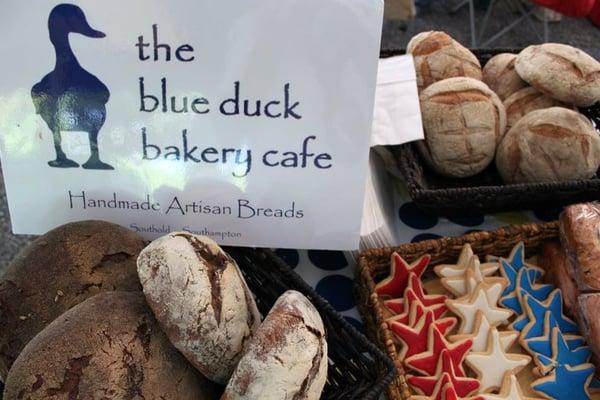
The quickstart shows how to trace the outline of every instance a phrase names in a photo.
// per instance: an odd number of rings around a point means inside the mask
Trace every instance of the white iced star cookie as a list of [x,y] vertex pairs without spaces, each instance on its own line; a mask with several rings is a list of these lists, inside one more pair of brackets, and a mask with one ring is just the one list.
[[492,328],[489,333],[487,350],[484,352],[475,352],[466,356],[466,362],[476,373],[481,384],[481,392],[488,392],[498,389],[502,386],[504,377],[506,373],[517,373],[526,366],[528,365],[531,360],[529,356],[518,354],[511,354],[506,352],[500,339],[500,334],[496,328]]
[[[473,343],[471,349],[472,352],[482,352],[486,351],[488,342],[488,336],[492,327],[487,318],[481,311],[478,311],[476,315],[474,326],[474,330],[472,334],[459,334],[450,336],[450,339],[454,342],[461,341],[467,339],[471,339]],[[508,351],[513,344],[515,343],[519,336],[519,332],[515,331],[499,331],[501,344],[504,351]]]
[[[474,254],[470,244],[466,243],[463,247],[456,264],[441,264],[435,267],[434,270],[439,277],[444,278],[448,278],[464,276],[464,273],[468,265],[471,258]],[[482,264],[482,272],[484,276],[489,276],[493,274],[498,270],[499,266],[497,262],[490,262]]]
[[461,321],[457,334],[468,334],[473,333],[475,326],[475,320],[478,311],[482,312],[492,326],[497,326],[506,323],[513,313],[513,311],[497,307],[496,304],[490,302],[486,289],[486,283],[479,283],[472,295],[457,299],[447,299],[446,303],[449,309],[459,316]]
[[507,373],[504,377],[501,389],[499,394],[485,394],[480,396],[485,400],[542,400],[539,398],[534,398],[525,396],[516,377],[514,373]]
[[[441,279],[442,285],[452,294],[457,297],[461,297],[468,294],[471,294],[477,284],[483,282],[493,284],[499,283],[503,285],[502,292],[508,283],[504,278],[498,277],[486,277],[486,272],[495,271],[495,269],[491,268],[484,269],[485,264],[481,264],[477,256],[473,255],[469,260],[465,269],[462,275],[451,277],[445,277]],[[493,302],[497,302],[497,298],[496,300],[490,300]]]

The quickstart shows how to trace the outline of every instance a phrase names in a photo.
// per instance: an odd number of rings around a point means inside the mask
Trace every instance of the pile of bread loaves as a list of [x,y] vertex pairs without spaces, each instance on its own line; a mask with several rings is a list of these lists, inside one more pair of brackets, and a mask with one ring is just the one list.
[[85,221],[61,226],[38,238],[17,257],[0,280],[0,378],[6,383],[4,399],[126,399],[203,400],[220,399],[319,399],[325,384],[328,364],[327,345],[323,323],[318,312],[304,295],[290,290],[280,297],[262,322],[254,299],[235,261],[209,238],[182,232],[169,234],[147,245],[137,234],[117,225],[99,221]]
[[442,175],[458,178],[473,176],[483,171],[495,160],[496,167],[504,183],[525,183],[587,179],[594,177],[600,165],[600,138],[590,120],[577,111],[577,107],[589,107],[600,101],[600,63],[582,51],[567,45],[550,43],[528,47],[518,54],[499,54],[489,60],[483,69],[475,55],[444,32],[425,32],[417,35],[408,43],[407,51],[414,56],[425,135],[425,140],[418,143],[419,152],[430,167]]
[[549,277],[552,282],[561,289],[563,296],[565,313],[578,321],[580,327],[586,336],[594,354],[593,361],[600,370],[600,204],[594,203],[586,203],[566,207],[560,218],[560,243],[551,242],[545,245],[542,252],[543,264],[551,266]]

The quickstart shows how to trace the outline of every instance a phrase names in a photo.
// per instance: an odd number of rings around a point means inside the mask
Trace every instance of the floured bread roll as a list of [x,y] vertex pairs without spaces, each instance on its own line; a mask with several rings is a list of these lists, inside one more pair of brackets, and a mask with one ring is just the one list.
[[244,280],[236,263],[210,238],[183,232],[174,232],[155,240],[141,252],[137,262],[138,273],[148,304],[171,342],[204,376],[218,383],[227,383],[241,355],[244,346],[260,323],[260,316],[252,295]]
[[531,112],[520,119],[514,127],[507,133],[499,147],[496,157],[496,164],[498,171],[505,182],[512,183],[543,182],[582,179],[588,179],[595,175],[600,165],[600,138],[591,123],[587,118],[575,111],[558,107],[554,107]]
[[565,103],[583,107],[590,106],[600,101],[600,63],[592,57],[581,50],[564,44],[548,43],[546,44],[526,47],[518,56],[515,65],[517,73],[532,86],[544,93]]
[[506,129],[506,111],[499,97],[482,82],[471,78],[451,78],[432,85],[421,94],[420,99],[425,135],[425,140],[417,143],[417,147],[427,163],[438,172],[444,175],[454,177],[468,177],[483,171],[493,160],[496,149]]
[[554,107],[561,107],[568,108],[568,106],[561,102],[543,93],[532,87],[526,87],[513,94],[504,101],[507,114],[507,125],[508,129],[515,125],[522,117],[532,111]]
[[518,55],[507,53],[501,53],[491,58],[485,65],[483,69],[483,81],[498,95],[501,100],[504,100],[514,93],[528,86],[527,82],[521,79],[515,70],[515,62]]
[[418,87],[420,91],[426,88],[435,82],[454,77],[468,77],[481,80],[482,76],[481,66],[476,56],[470,51],[452,38],[444,32],[431,31],[429,32],[423,32],[413,37],[407,45],[407,53],[413,54],[416,71]]
[[257,331],[240,361],[229,383],[221,400],[271,400],[292,399],[319,400],[326,381],[328,364],[327,345],[323,323],[318,312],[305,296],[295,291],[287,291],[277,301]]

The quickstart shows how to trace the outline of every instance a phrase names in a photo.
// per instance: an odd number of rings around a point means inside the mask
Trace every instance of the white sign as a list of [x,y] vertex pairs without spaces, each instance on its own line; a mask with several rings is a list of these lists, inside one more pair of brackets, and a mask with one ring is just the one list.
[[14,233],[38,234],[71,220],[98,219],[113,221],[153,238],[174,230],[185,230],[210,236],[221,244],[326,249],[352,249],[358,246],[383,12],[382,0],[151,0],[84,0],[71,2],[4,0],[0,17],[0,53],[2,77],[0,81],[0,150]]

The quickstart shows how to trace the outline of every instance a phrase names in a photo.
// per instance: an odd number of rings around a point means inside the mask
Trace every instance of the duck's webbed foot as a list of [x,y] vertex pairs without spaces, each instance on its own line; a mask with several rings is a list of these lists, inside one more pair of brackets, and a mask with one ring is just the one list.
[[91,157],[87,162],[82,165],[82,168],[86,169],[107,170],[114,170],[114,167],[109,164],[103,162],[98,158]]
[[60,158],[60,157],[55,160],[49,161],[48,164],[50,167],[63,168],[75,168],[80,167],[78,163],[72,160],[65,157],[66,158]]

